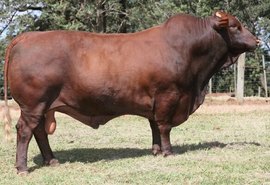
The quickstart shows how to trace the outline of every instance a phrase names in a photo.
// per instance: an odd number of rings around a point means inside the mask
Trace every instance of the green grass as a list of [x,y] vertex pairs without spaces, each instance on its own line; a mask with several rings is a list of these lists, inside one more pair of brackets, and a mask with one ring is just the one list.
[[[151,155],[151,133],[149,125],[146,119],[133,116],[125,116],[111,121],[97,130],[92,129],[68,117],[62,116],[57,117],[58,123],[56,133],[49,138],[51,146],[61,164],[57,167],[43,167],[39,150],[34,139],[30,142],[28,158],[28,163],[31,173],[25,177],[18,176],[14,167],[15,157],[15,142],[9,143],[1,141],[0,154],[0,184],[13,184],[22,185],[37,184],[41,185],[46,184],[76,184],[80,185],[89,184],[173,184],[270,184],[270,111],[257,111],[246,113],[206,114],[193,114],[188,121],[172,130],[171,141],[176,155],[165,158],[161,156],[155,157]],[[1,132],[0,138],[3,138],[3,132]]]

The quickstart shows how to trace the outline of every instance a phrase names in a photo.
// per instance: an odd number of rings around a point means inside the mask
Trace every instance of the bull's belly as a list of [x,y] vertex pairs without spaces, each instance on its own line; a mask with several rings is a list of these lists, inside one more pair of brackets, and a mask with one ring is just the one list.
[[105,124],[109,121],[119,116],[128,114],[141,116],[149,119],[153,119],[154,117],[153,111],[147,107],[139,106],[135,106],[131,107],[127,105],[126,106],[122,105],[109,106],[99,107],[99,109],[93,109],[88,107],[78,108],[77,109],[67,105],[63,105],[62,103],[58,104],[58,102],[56,106],[56,104],[47,111],[46,116],[45,128],[47,128],[46,131],[48,134],[52,134],[55,130],[56,126],[56,121],[54,116],[54,112],[60,112],[66,114],[79,121],[95,129],[97,129],[100,125],[104,125]]
[[97,96],[81,95],[75,94],[71,96],[64,96],[68,93],[63,93],[63,95],[60,95],[51,105],[49,109],[57,109],[57,111],[65,113],[84,123],[89,122],[99,122],[103,124],[112,119],[119,116],[128,114],[141,116],[148,118],[153,118],[154,112],[153,114],[154,101],[152,97],[148,96],[143,96],[139,93],[139,95],[127,96],[128,95],[122,96],[111,96],[102,94]]
[[95,129],[99,127],[99,125],[103,125],[104,124],[110,120],[120,115],[94,115],[90,113],[88,115],[84,114],[73,108],[66,106],[62,106],[52,110],[53,111],[57,111],[66,114],[79,121],[89,126],[90,126]]
[[48,134],[53,134],[56,128],[56,122],[54,113],[57,111],[68,115],[77,120],[87,125],[93,127],[91,128],[97,129],[99,126],[104,124],[110,120],[118,116],[114,115],[108,115],[97,116],[89,115],[85,115],[79,112],[78,111],[67,106],[62,106],[48,111],[45,116],[46,117],[45,124],[45,129]]

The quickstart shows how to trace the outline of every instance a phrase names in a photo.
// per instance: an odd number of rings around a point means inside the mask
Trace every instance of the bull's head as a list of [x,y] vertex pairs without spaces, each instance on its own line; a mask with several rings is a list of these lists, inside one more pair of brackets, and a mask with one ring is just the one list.
[[218,31],[222,36],[226,42],[230,53],[234,58],[244,52],[251,51],[255,50],[259,43],[259,40],[242,25],[237,18],[231,15],[224,12],[218,11],[216,12],[215,12],[212,18],[212,21],[214,29]]

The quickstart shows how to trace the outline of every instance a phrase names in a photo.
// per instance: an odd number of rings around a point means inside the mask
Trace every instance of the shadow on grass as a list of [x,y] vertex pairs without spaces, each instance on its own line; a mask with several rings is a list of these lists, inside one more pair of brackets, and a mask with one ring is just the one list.
[[[151,155],[151,149],[123,148],[74,148],[74,149],[59,151],[54,152],[54,154],[61,164],[68,162],[71,163],[77,162],[86,163],[92,163],[97,162],[103,160],[111,161],[116,160],[128,158],[135,158],[144,156]],[[207,142],[195,144],[188,144],[173,146],[173,150],[177,156],[185,153],[200,150],[209,150],[215,148],[223,148],[227,146],[241,145],[242,146],[248,145],[261,146],[261,144],[254,142],[239,142],[227,143],[227,144],[216,141],[214,142]],[[33,171],[42,167],[42,159],[41,155],[36,155],[33,160],[36,165],[28,170]]]
[[202,150],[209,150],[215,148],[222,148],[230,146],[243,146],[248,145],[261,146],[261,144],[256,142],[239,142],[223,143],[216,141],[214,142],[208,142],[193,144],[180,145],[173,148],[175,153],[178,154],[183,154],[191,151]]

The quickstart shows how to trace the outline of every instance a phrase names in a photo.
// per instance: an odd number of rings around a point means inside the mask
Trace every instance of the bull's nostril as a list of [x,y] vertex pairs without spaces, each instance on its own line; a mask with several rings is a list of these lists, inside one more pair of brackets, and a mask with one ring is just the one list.
[[256,39],[257,46],[259,46],[261,44],[261,40],[260,39]]

